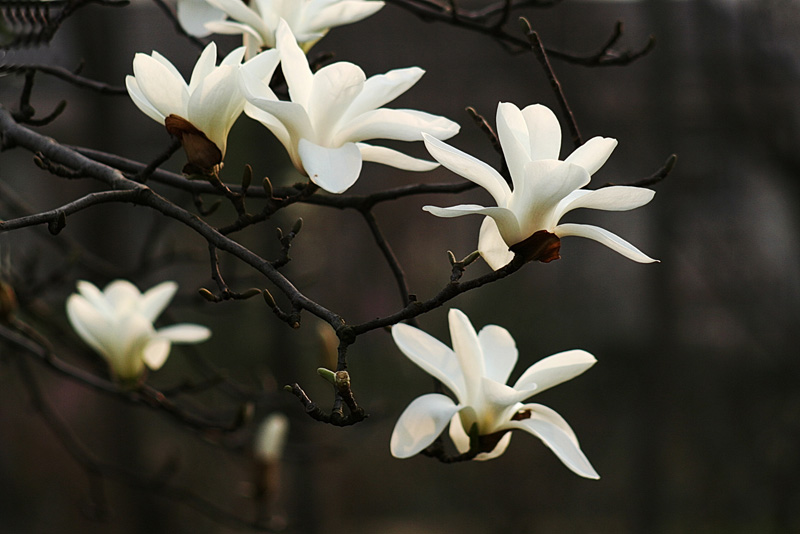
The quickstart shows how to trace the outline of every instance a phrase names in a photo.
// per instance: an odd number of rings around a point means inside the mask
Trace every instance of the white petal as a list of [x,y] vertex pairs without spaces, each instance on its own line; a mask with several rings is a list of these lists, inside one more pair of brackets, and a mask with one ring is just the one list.
[[133,65],[134,74],[139,88],[145,98],[158,112],[166,117],[171,114],[176,114],[183,117],[185,114],[189,96],[188,89],[182,77],[176,75],[174,69],[170,69],[161,61],[145,54],[137,53],[134,58]]
[[502,237],[495,221],[492,217],[486,217],[481,226],[479,234],[478,246],[478,250],[486,262],[493,270],[497,270],[505,266],[513,260],[515,254],[509,250],[508,246]]
[[556,412],[540,405],[528,405],[523,408],[531,409],[530,418],[519,421],[512,421],[508,424],[508,428],[518,428],[526,431],[541,439],[544,444],[554,452],[564,465],[577,474],[586,478],[599,479],[598,475],[582,451],[569,426]]
[[234,49],[226,55],[220,63],[220,66],[240,67],[244,58],[245,53],[245,49],[244,45]]
[[582,166],[586,169],[590,176],[594,174],[607,160],[617,145],[617,140],[612,138],[594,137],[576,149],[565,161]]
[[207,0],[208,3],[224,11],[233,19],[251,27],[263,37],[270,32],[263,19],[254,11],[248,7],[245,3],[240,0]]
[[521,230],[514,213],[509,209],[497,207],[486,207],[475,205],[461,205],[446,208],[431,206],[424,206],[422,209],[440,217],[449,218],[473,214],[480,214],[487,215],[494,219],[495,223],[505,242],[514,244],[522,240],[527,236],[522,234]]
[[497,133],[512,180],[516,189],[524,178],[524,172],[525,164],[531,160],[530,149],[530,144],[527,126],[521,111],[513,103],[499,103],[497,110],[496,119]]
[[506,329],[497,325],[486,325],[479,331],[478,338],[483,355],[486,377],[499,383],[505,384],[517,362],[518,352],[514,339]]
[[[459,453],[466,453],[470,447],[470,440],[462,425],[460,415],[457,414],[452,417],[449,428],[449,434]],[[473,459],[477,461],[486,461],[497,457],[503,454],[509,445],[511,438],[511,432],[507,432],[500,440],[492,451],[485,453],[480,453]]]
[[423,135],[425,145],[431,156],[444,166],[452,171],[486,189],[492,196],[499,207],[507,207],[507,202],[511,195],[511,191],[507,183],[497,171],[481,161],[433,137]]
[[554,160],[538,160],[527,163],[525,167],[525,180],[514,192],[509,207],[517,216],[520,226],[520,230],[524,234],[523,239],[540,230],[552,231],[552,227],[558,222],[552,216],[559,202],[573,191],[587,184],[590,178],[586,170],[579,166]]
[[215,44],[212,40],[204,49],[195,65],[190,79],[189,88],[190,95],[196,88],[202,79],[209,75],[216,67],[216,63],[217,49]]
[[210,31],[205,27],[206,23],[214,21],[222,21],[227,15],[221,10],[208,4],[205,0],[178,0],[177,7],[177,17],[182,26],[188,33],[197,37],[204,37],[210,34]]
[[559,224],[553,231],[558,237],[575,236],[588,238],[596,241],[608,247],[626,257],[634,261],[641,263],[650,263],[659,261],[649,257],[633,245],[616,235],[602,228],[590,225],[576,224]]
[[108,301],[104,293],[99,290],[95,285],[87,281],[79,280],[76,285],[78,292],[99,312],[104,314],[109,317],[114,317],[114,310]]
[[313,75],[308,64],[307,58],[298,45],[291,30],[285,20],[280,21],[276,34],[276,46],[281,56],[281,65],[289,90],[291,100],[307,108],[313,81]]
[[178,284],[172,281],[165,281],[149,289],[142,295],[138,305],[138,311],[143,314],[146,318],[152,322],[162,313],[174,296],[178,288]]
[[143,351],[142,358],[147,367],[153,370],[157,370],[163,366],[171,350],[171,341],[164,337],[154,337],[148,342]]
[[434,337],[419,329],[402,323],[392,326],[392,336],[399,349],[414,363],[426,372],[439,380],[460,399],[465,398],[466,392],[463,377],[458,359],[452,349]]
[[99,354],[103,354],[105,349],[98,338],[95,333],[100,330],[108,328],[108,316],[102,313],[85,298],[76,294],[71,294],[66,303],[67,316],[71,325],[78,335],[94,350]]
[[203,79],[191,96],[188,105],[188,120],[208,137],[220,150],[223,156],[226,152],[227,136],[233,124],[244,109],[245,99],[240,90],[236,72],[232,66],[222,66]]
[[353,102],[343,118],[343,123],[361,114],[378,108],[393,100],[413,86],[421,77],[425,71],[417,66],[412,68],[396,69],[380,75],[373,76],[367,79],[361,92]]
[[265,45],[262,35],[253,28],[245,24],[229,21],[214,21],[206,24],[206,28],[216,34],[229,35],[234,35],[243,34],[246,47],[246,56],[251,57],[257,54],[258,50]]
[[512,436],[512,432],[507,432],[500,440],[497,444],[493,450],[487,453],[480,453],[473,459],[476,461],[487,461],[498,457],[502,455],[505,451],[509,445]]
[[192,344],[201,342],[207,340],[211,335],[211,331],[207,328],[203,326],[194,324],[182,323],[162,328],[157,331],[157,335],[166,339],[173,343],[177,343]]
[[255,78],[263,82],[265,86],[263,93],[276,100],[278,99],[268,85],[280,61],[280,53],[275,49],[271,49],[260,53],[251,59],[247,61],[242,65],[241,69],[247,71]]
[[558,159],[560,151],[561,139],[561,129],[558,120],[553,112],[547,107],[540,104],[534,104],[523,109],[522,113],[528,129],[530,146],[530,154],[531,160],[548,159]]
[[408,458],[418,453],[430,445],[442,432],[452,416],[460,409],[450,398],[440,394],[427,394],[416,399],[409,405],[400,417],[394,428],[390,442],[390,448],[392,455],[398,458]]
[[432,170],[438,167],[439,163],[412,157],[395,150],[380,146],[376,146],[364,143],[356,143],[361,153],[363,161],[368,161],[382,164],[405,170],[419,172]]
[[568,196],[557,208],[556,218],[560,219],[564,214],[574,209],[583,208],[596,209],[610,211],[625,211],[637,208],[650,202],[655,195],[655,191],[645,188],[626,186],[612,186],[594,190],[580,190],[573,192],[582,194]]
[[107,302],[114,310],[116,315],[124,311],[138,309],[139,303],[142,295],[136,286],[130,282],[126,280],[117,279],[108,284],[104,289],[103,293]]
[[357,146],[353,143],[348,143],[340,147],[332,148],[323,147],[304,139],[299,139],[298,152],[306,173],[313,182],[330,193],[343,193],[356,182],[360,174],[362,163],[361,154]]
[[466,315],[458,309],[452,308],[448,314],[448,320],[452,347],[458,359],[466,390],[466,398],[458,397],[463,404],[471,405],[480,399],[482,395],[482,380],[485,375],[484,364],[484,358],[479,340],[474,328]]
[[538,361],[527,369],[520,377],[514,385],[514,389],[529,389],[535,385],[537,394],[543,391],[580,375],[596,363],[595,356],[585,351],[576,349],[555,354]]
[[336,142],[349,141],[359,141],[373,139],[390,139],[404,141],[421,141],[424,133],[439,139],[446,139],[458,133],[459,128],[458,124],[443,117],[416,110],[379,108],[362,114],[343,124],[335,137]]
[[165,119],[165,115],[159,111],[149,102],[144,94],[141,90],[134,76],[128,75],[126,78],[126,85],[129,95],[136,106],[145,114],[157,122],[164,124]]
[[384,2],[380,1],[345,0],[331,3],[329,7],[324,8],[308,22],[308,31],[321,31],[326,29],[359,21],[370,16],[378,11],[384,6]]
[[314,75],[312,88],[309,98],[307,109],[309,117],[319,139],[332,139],[340,118],[363,88],[366,77],[362,69],[356,65],[346,62],[338,62],[325,66]]

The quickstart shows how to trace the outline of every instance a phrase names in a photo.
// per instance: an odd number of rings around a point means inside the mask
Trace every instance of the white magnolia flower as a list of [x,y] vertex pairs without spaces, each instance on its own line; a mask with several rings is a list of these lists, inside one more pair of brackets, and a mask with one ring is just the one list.
[[331,28],[359,21],[375,13],[384,6],[384,2],[368,0],[253,0],[249,6],[241,0],[178,0],[178,18],[186,31],[200,37],[213,33],[226,34],[243,34],[248,58],[252,57],[263,48],[275,48],[275,35],[280,19],[286,20],[299,44],[307,51]]
[[114,280],[102,292],[90,282],[80,280],[77,284],[78,293],[72,294],[67,300],[66,307],[69,320],[75,330],[86,343],[108,362],[113,375],[123,381],[135,380],[143,374],[145,365],[154,370],[159,369],[167,359],[172,343],[198,343],[210,337],[211,331],[204,326],[182,323],[156,330],[152,324],[170,302],[178,288],[176,282],[164,282],[150,289],[143,294],[131,283],[125,280]]
[[423,133],[443,140],[458,133],[459,126],[446,118],[415,110],[381,108],[413,86],[425,72],[417,67],[395,70],[367,79],[361,68],[349,62],[337,62],[312,73],[305,56],[298,46],[285,22],[280,23],[277,33],[277,45],[281,58],[281,65],[288,87],[291,101],[280,101],[266,83],[254,76],[246,64],[240,71],[243,89],[248,102],[245,111],[249,116],[263,123],[281,142],[287,150],[295,167],[323,189],[333,193],[341,193],[354,184],[360,174],[362,161],[372,161],[411,171],[425,171],[438,167],[437,163],[411,157],[389,148],[370,145],[360,141],[378,138],[411,141],[421,140]]
[[254,454],[256,458],[265,463],[275,463],[281,459],[285,447],[289,426],[289,421],[285,414],[275,412],[266,417],[260,425],[256,434],[254,446]]
[[478,437],[477,443],[484,451],[476,456],[475,460],[487,460],[500,456],[509,444],[512,430],[519,429],[534,435],[543,441],[569,469],[581,476],[591,478],[600,478],[582,451],[575,434],[563,418],[550,408],[539,404],[522,404],[523,400],[581,374],[597,361],[592,355],[582,350],[572,350],[550,356],[529,367],[511,388],[506,383],[517,360],[517,346],[506,329],[495,325],[487,325],[477,334],[468,318],[457,309],[450,309],[449,321],[453,350],[421,330],[404,324],[396,324],[391,331],[398,348],[413,362],[439,380],[453,392],[458,402],[438,393],[424,395],[414,400],[401,415],[391,437],[390,448],[394,457],[405,458],[415,455],[430,445],[450,423],[450,438],[462,454],[470,450],[470,434]]
[[[244,108],[245,100],[239,87],[237,74],[244,54],[244,47],[234,50],[216,67],[216,45],[212,42],[204,49],[194,68],[188,86],[175,66],[155,50],[151,55],[136,53],[133,63],[134,76],[126,76],[126,85],[130,96],[137,107],[152,119],[165,125],[170,133],[181,139],[190,163],[204,170],[210,169],[219,164],[224,156],[229,131]],[[279,59],[277,52],[268,52],[247,63],[251,74],[260,79],[269,79],[277,66]]]
[[509,263],[515,255],[509,249],[539,232],[535,240],[548,237],[556,243],[554,254],[537,259],[547,261],[558,258],[558,237],[579,236],[595,240],[632,260],[644,263],[656,261],[613,233],[596,226],[558,222],[566,213],[577,208],[587,208],[616,211],[630,210],[648,203],[654,196],[654,191],[640,187],[614,186],[593,190],[581,189],[590,182],[590,177],[604,164],[617,144],[616,139],[595,137],[583,144],[563,161],[559,160],[561,133],[558,121],[550,109],[541,105],[531,105],[521,111],[512,103],[499,103],[497,113],[497,133],[513,183],[513,191],[498,172],[483,162],[432,137],[425,137],[425,144],[431,155],[445,167],[486,189],[495,200],[497,207],[462,205],[446,208],[426,206],[422,209],[440,217],[454,217],[471,214],[486,215],[479,236],[479,250],[486,261],[495,270]]

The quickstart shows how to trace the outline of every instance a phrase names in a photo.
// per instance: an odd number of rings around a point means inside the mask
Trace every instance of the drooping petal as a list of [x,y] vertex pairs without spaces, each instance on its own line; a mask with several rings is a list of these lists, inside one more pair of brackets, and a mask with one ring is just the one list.
[[542,440],[545,445],[552,450],[565,466],[577,474],[585,478],[598,479],[598,475],[582,451],[572,431],[564,419],[554,411],[540,405],[527,405],[522,408],[530,410],[530,418],[518,421],[512,421],[508,423],[508,428],[518,428],[530,433]]
[[594,174],[607,160],[617,145],[617,140],[612,138],[594,137],[579,147],[567,157],[565,161],[578,165],[586,169],[590,176]]
[[423,133],[439,139],[446,139],[458,133],[460,127],[454,122],[444,117],[416,110],[380,108],[361,114],[342,126],[335,136],[335,142],[350,141],[359,141],[373,139],[390,139],[404,141],[417,141],[422,140]]
[[515,214],[509,209],[497,207],[486,207],[475,205],[460,205],[446,208],[431,206],[424,206],[422,209],[440,217],[448,218],[457,217],[465,215],[478,214],[488,215],[493,218],[500,233],[505,241],[514,244],[520,241],[526,237],[522,233]]
[[380,1],[343,0],[338,2],[331,2],[329,6],[321,10],[307,22],[307,27],[309,31],[322,31],[334,27],[359,21],[370,16],[378,11],[384,6],[384,2]]
[[326,66],[315,73],[307,108],[308,114],[319,140],[332,140],[340,118],[363,88],[366,77],[362,69],[356,65],[346,62],[338,62]]
[[306,173],[312,182],[331,193],[343,193],[356,182],[360,174],[362,163],[361,154],[357,146],[353,143],[348,143],[336,148],[330,148],[321,146],[304,139],[299,139],[298,152]]
[[510,251],[499,230],[496,221],[491,217],[486,217],[481,226],[479,234],[478,246],[478,250],[486,262],[493,270],[497,270],[505,266],[512,261],[515,255],[514,252]]
[[342,120],[345,123],[357,116],[380,107],[393,100],[417,83],[425,71],[418,67],[409,67],[411,68],[396,69],[383,74],[373,76],[367,79],[360,94],[353,101]]
[[478,339],[483,356],[486,377],[499,383],[505,384],[517,362],[518,352],[514,339],[506,329],[497,325],[485,325],[478,334]]
[[248,71],[240,71],[240,77],[241,87],[249,103],[272,116],[284,125],[292,140],[295,147],[301,138],[315,141],[315,134],[305,109],[302,105],[294,102],[279,101],[269,97],[263,88],[265,84]]
[[151,288],[144,293],[139,302],[138,311],[143,314],[146,318],[152,322],[162,313],[174,296],[178,288],[177,282],[167,281],[159,284]]
[[452,349],[434,337],[419,329],[402,323],[392,326],[392,336],[399,349],[414,363],[426,372],[439,380],[459,398],[465,397],[466,391],[464,382],[458,359]]
[[559,122],[552,110],[542,104],[534,104],[523,109],[522,113],[528,130],[530,146],[530,160],[551,159],[558,159],[560,151],[561,139],[561,130]]
[[158,329],[156,333],[157,335],[166,339],[173,343],[177,343],[192,344],[201,342],[207,340],[211,335],[211,330],[201,325],[182,323]]
[[562,352],[547,357],[530,366],[520,377],[514,385],[514,389],[524,390],[535,386],[537,394],[554,386],[569,380],[583,373],[596,363],[595,357],[586,351],[577,349]]
[[457,356],[466,389],[466,398],[458,397],[462,403],[470,405],[480,398],[482,389],[481,381],[485,374],[484,365],[484,358],[476,331],[466,315],[458,309],[452,308],[448,314],[448,320],[452,347]]
[[508,200],[511,196],[511,191],[507,183],[497,171],[483,162],[431,136],[423,135],[426,148],[434,159],[450,170],[486,189],[492,196],[499,207],[507,207]]
[[170,340],[164,337],[155,337],[150,339],[144,348],[141,359],[151,370],[157,370],[161,368],[165,362],[171,350],[171,344]]
[[179,21],[186,32],[197,37],[205,37],[212,32],[205,25],[210,22],[223,20],[226,16],[225,12],[211,5],[205,0],[178,0],[177,7],[177,16]]
[[650,202],[655,195],[655,191],[646,188],[626,186],[612,186],[594,190],[581,190],[573,192],[581,195],[570,195],[561,202],[556,210],[555,218],[559,219],[566,213],[574,209],[583,208],[596,209],[610,211],[625,211],[637,208]]
[[390,442],[390,448],[392,455],[398,458],[408,458],[420,452],[432,443],[441,433],[452,417],[460,408],[450,398],[440,394],[428,394],[415,399],[406,409],[400,417],[394,428]]
[[412,157],[395,150],[380,146],[376,146],[364,143],[355,143],[361,153],[363,161],[368,161],[382,164],[405,170],[418,172],[429,171],[438,167],[439,163]]
[[631,244],[617,235],[597,226],[580,224],[560,224],[554,228],[553,232],[559,237],[576,236],[588,238],[596,241],[608,247],[626,257],[634,261],[641,263],[651,263],[659,261],[648,256]]

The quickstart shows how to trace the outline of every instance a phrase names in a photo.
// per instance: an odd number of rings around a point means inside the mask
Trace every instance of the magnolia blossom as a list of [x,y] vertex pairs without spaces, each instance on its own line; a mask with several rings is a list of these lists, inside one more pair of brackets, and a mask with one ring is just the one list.
[[[220,65],[216,66],[216,45],[212,42],[204,49],[194,68],[188,86],[175,66],[155,50],[151,55],[136,53],[133,63],[134,76],[127,76],[126,85],[130,96],[137,107],[152,119],[165,125],[170,134],[180,138],[190,163],[204,171],[214,168],[224,157],[229,131],[244,108],[245,100],[240,90],[237,75],[244,53],[243,47],[234,50],[224,58]],[[260,79],[269,79],[277,66],[279,59],[277,52],[268,52],[247,63],[250,74]]]
[[69,320],[75,330],[88,345],[107,361],[114,376],[123,381],[135,380],[141,376],[146,366],[154,370],[159,369],[167,359],[172,343],[197,343],[208,339],[212,333],[204,326],[182,323],[156,330],[152,324],[170,302],[178,288],[176,282],[163,282],[142,294],[133,284],[125,280],[114,280],[102,292],[90,282],[80,280],[77,284],[78,293],[72,294],[67,300],[66,307]]
[[616,139],[595,137],[583,144],[564,160],[559,160],[561,133],[559,124],[551,109],[541,105],[531,105],[522,110],[509,103],[499,103],[497,113],[497,132],[513,184],[513,190],[498,172],[483,162],[432,137],[425,136],[425,144],[431,155],[445,167],[486,189],[495,200],[497,207],[462,205],[446,208],[426,206],[422,209],[440,217],[454,217],[471,214],[487,215],[480,230],[479,250],[486,261],[495,270],[509,263],[515,254],[508,249],[536,235],[535,241],[549,238],[554,246],[549,255],[530,258],[546,261],[557,258],[558,237],[579,236],[595,240],[635,261],[644,263],[656,261],[613,233],[596,226],[580,224],[559,224],[560,219],[569,211],[580,208],[620,211],[630,210],[648,203],[654,196],[654,191],[640,187],[614,186],[593,190],[581,189],[590,182],[590,177],[604,164],[617,144]]
[[523,430],[541,439],[570,470],[585,478],[600,478],[582,451],[574,432],[562,417],[550,408],[539,404],[522,404],[523,400],[581,374],[597,361],[592,355],[582,350],[571,350],[547,357],[528,368],[511,388],[506,383],[517,360],[516,344],[507,330],[495,325],[487,325],[477,334],[467,317],[457,309],[451,309],[448,316],[453,350],[421,330],[404,324],[396,324],[391,331],[396,344],[409,359],[448,387],[458,400],[436,393],[424,395],[414,400],[401,415],[391,436],[390,448],[394,457],[405,458],[415,455],[430,445],[450,423],[450,438],[462,454],[470,450],[470,436],[477,437],[477,444],[483,451],[476,456],[475,460],[487,460],[500,456],[510,443],[512,429]]
[[254,0],[249,7],[243,0],[178,0],[178,18],[186,31],[201,38],[211,33],[243,35],[248,58],[253,56],[264,47],[275,48],[275,35],[280,19],[286,20],[298,42],[308,51],[331,28],[359,21],[375,13],[384,6],[384,2],[368,0]]
[[389,148],[370,145],[360,141],[377,138],[411,141],[421,140],[423,133],[443,140],[458,133],[459,126],[446,118],[415,110],[381,108],[414,85],[425,72],[417,67],[394,70],[368,79],[358,66],[347,62],[332,63],[313,74],[304,54],[295,41],[287,24],[281,21],[277,33],[277,49],[280,53],[282,69],[287,82],[291,101],[280,101],[266,83],[253,74],[247,64],[239,71],[243,89],[248,102],[244,112],[264,124],[281,142],[287,150],[295,167],[323,189],[333,193],[341,193],[353,185],[359,176],[363,161],[372,161],[411,171],[425,171],[438,167],[437,163],[411,157]]

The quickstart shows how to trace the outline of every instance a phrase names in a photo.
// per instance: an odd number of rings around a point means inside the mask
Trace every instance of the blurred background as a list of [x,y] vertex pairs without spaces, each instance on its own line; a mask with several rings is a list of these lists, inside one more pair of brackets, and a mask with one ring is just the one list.
[[[800,354],[800,264],[798,202],[800,195],[800,2],[795,0],[565,1],[550,9],[522,10],[548,47],[585,56],[598,51],[621,19],[626,30],[617,48],[639,50],[653,34],[658,42],[652,53],[625,67],[587,68],[552,60],[585,139],[597,135],[617,138],[620,144],[593,184],[633,182],[652,174],[675,152],[679,162],[649,205],[629,213],[572,212],[567,221],[597,223],[629,240],[662,263],[640,266],[589,240],[566,238],[558,262],[528,265],[512,277],[458,297],[449,304],[466,312],[477,328],[494,322],[508,328],[521,354],[512,378],[546,355],[576,347],[591,351],[599,362],[584,375],[534,398],[566,418],[602,479],[593,482],[573,475],[535,437],[518,434],[499,460],[444,465],[430,458],[393,459],[387,446],[393,425],[409,401],[431,390],[431,378],[400,354],[385,331],[361,336],[348,354],[354,392],[371,417],[354,427],[337,428],[312,421],[282,385],[298,381],[318,404],[329,409],[332,391],[314,370],[332,363],[322,324],[308,313],[297,331],[278,321],[260,299],[212,304],[197,297],[198,287],[212,288],[205,243],[194,234],[140,207],[105,204],[71,217],[59,237],[37,227],[0,235],[3,275],[18,291],[26,320],[47,334],[61,357],[103,376],[105,369],[68,328],[62,304],[80,278],[101,286],[117,275],[131,278],[143,290],[165,279],[179,280],[182,289],[162,322],[198,322],[212,327],[215,337],[200,346],[175,348],[167,365],[148,380],[164,390],[218,368],[241,389],[220,387],[178,399],[211,411],[231,411],[242,399],[254,401],[254,423],[233,435],[191,430],[158,412],[104,395],[30,364],[43,396],[96,461],[133,470],[150,482],[169,471],[168,487],[183,488],[249,521],[253,516],[254,469],[251,454],[254,429],[265,415],[279,410],[290,418],[290,432],[272,508],[274,528],[297,533],[717,533],[787,533],[800,531]],[[247,530],[198,512],[195,501],[153,483],[134,485],[97,477],[78,463],[37,412],[19,371],[18,359],[31,357],[0,341],[0,532],[226,533]],[[471,105],[493,124],[498,101],[558,107],[542,70],[531,53],[511,54],[487,37],[439,23],[426,23],[390,4],[366,21],[333,30],[310,51],[312,58],[329,51],[373,74],[417,64],[428,71],[419,83],[391,105],[446,115],[463,126],[451,144],[499,168],[499,158],[463,109]],[[285,272],[304,293],[355,324],[392,313],[403,306],[392,277],[359,213],[296,205],[239,236],[246,245],[268,258],[278,254],[275,226],[288,229],[298,216],[306,221]],[[84,76],[122,86],[135,52],[161,51],[187,76],[198,54],[151,2],[140,1],[122,10],[89,5],[67,21],[49,47],[0,54],[0,64],[47,63],[72,68],[85,59]],[[67,99],[65,114],[39,131],[67,143],[149,162],[170,143],[165,130],[139,112],[127,96],[100,96],[39,74],[31,102],[43,114]],[[380,205],[375,213],[420,299],[428,298],[449,281],[448,248],[460,259],[476,248],[480,218],[437,219],[421,211],[423,204],[485,203],[484,190],[461,194],[412,197]],[[10,219],[20,207],[50,209],[99,187],[87,181],[59,179],[33,166],[30,153],[17,149],[0,153],[0,217]],[[243,116],[232,130],[223,178],[236,184],[245,162],[277,184],[288,185],[299,179],[283,149],[261,125]],[[444,170],[418,175],[366,164],[353,193],[366,193],[407,183],[458,182],[461,178]],[[223,257],[222,271],[237,289],[266,285],[251,270]],[[419,318],[423,329],[449,344],[445,307]],[[23,85],[20,75],[0,76],[0,103],[14,109]],[[154,183],[154,189],[189,207],[191,196]],[[221,225],[235,215],[225,205],[208,220]],[[163,167],[178,172],[184,162],[182,152]],[[467,278],[489,271],[479,261],[467,270]],[[218,41],[225,51],[238,45],[233,38]],[[562,158],[573,149],[565,134]],[[403,144],[420,157],[425,148]]]

